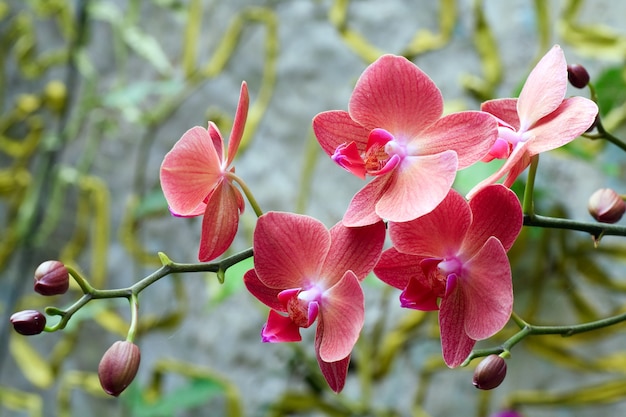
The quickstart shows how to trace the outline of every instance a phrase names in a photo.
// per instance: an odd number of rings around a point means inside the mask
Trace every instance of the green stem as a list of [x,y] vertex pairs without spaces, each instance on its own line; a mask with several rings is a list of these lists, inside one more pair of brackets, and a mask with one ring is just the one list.
[[246,196],[257,217],[259,217],[264,214],[260,207],[253,194],[245,182],[238,176],[234,172],[230,172],[227,174],[229,178],[238,183],[240,187]]
[[475,358],[487,356],[491,354],[508,354],[512,348],[514,346],[528,336],[533,335],[560,335],[564,337],[568,337],[577,334],[596,330],[607,327],[626,321],[626,313],[590,322],[573,325],[551,326],[542,326],[529,324],[513,313],[511,318],[520,326],[520,330],[499,346],[491,348],[474,350],[461,366],[465,366]]
[[539,155],[537,154],[531,158],[531,162],[527,178],[523,201],[523,207],[522,207],[524,215],[534,216],[534,202],[533,198],[534,190],[534,186],[536,175],[539,159]]
[[524,215],[524,225],[528,226],[548,228],[559,229],[564,229],[585,232],[590,234],[597,239],[603,236],[609,235],[618,236],[626,236],[626,226],[610,224],[585,222],[562,218],[549,217],[533,214],[533,215]]
[[[585,137],[592,140],[604,139],[620,148],[621,150],[626,151],[626,143],[620,139],[614,136],[605,129],[602,123],[599,113],[596,118],[595,127],[598,133],[597,134],[585,133],[582,135]],[[595,88],[591,82],[588,85],[590,92],[590,97],[597,105],[598,103],[597,94]]]
[[65,310],[50,306],[45,309],[46,314],[61,317],[58,323],[52,326],[47,326],[44,331],[51,332],[64,329],[73,315],[91,300],[96,299],[127,298],[131,303],[131,326],[128,337],[134,339],[133,319],[136,327],[136,309],[138,305],[137,297],[139,293],[160,279],[174,273],[208,272],[221,273],[240,262],[253,256],[253,250],[250,248],[218,261],[207,263],[180,263],[172,262],[163,254],[159,257],[168,261],[160,268],[131,286],[126,288],[102,290],[94,289],[75,271],[71,269],[71,274],[77,281],[85,293],[81,298]]
[[135,339],[138,326],[138,316],[139,302],[137,294],[133,293],[129,299],[131,311],[131,320],[126,340],[127,341],[132,343]]

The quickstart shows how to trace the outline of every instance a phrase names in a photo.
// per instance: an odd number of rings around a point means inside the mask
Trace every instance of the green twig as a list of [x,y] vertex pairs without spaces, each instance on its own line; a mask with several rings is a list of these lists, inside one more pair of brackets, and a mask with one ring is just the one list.
[[68,270],[85,294],[67,309],[61,309],[54,307],[49,307],[45,309],[46,314],[53,316],[60,316],[60,320],[54,325],[45,327],[45,331],[52,332],[65,328],[72,316],[91,300],[97,299],[128,298],[131,304],[131,328],[128,337],[133,338],[136,327],[138,302],[137,298],[139,293],[162,278],[175,273],[208,272],[218,273],[224,271],[240,262],[253,256],[253,249],[248,249],[216,262],[202,263],[178,263],[170,261],[166,255],[158,254],[164,266],[127,288],[98,290],[92,287],[77,272],[70,268]]

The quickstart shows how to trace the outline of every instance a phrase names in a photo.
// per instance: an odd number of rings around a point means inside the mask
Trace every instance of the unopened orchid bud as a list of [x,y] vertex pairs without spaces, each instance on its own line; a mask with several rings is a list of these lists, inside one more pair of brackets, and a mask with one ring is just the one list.
[[34,276],[35,281],[34,286],[34,290],[41,295],[48,296],[63,294],[69,289],[69,274],[67,269],[63,263],[55,260],[51,260],[42,263],[36,270]]
[[626,204],[619,194],[612,189],[604,188],[598,190],[591,195],[588,202],[588,208],[589,212],[597,221],[605,223],[614,223],[620,220],[626,210]]
[[499,386],[505,378],[507,369],[506,361],[498,355],[493,354],[488,356],[476,367],[473,378],[473,384],[476,388],[484,390],[490,390]]
[[38,311],[34,310],[25,310],[14,313],[10,318],[10,321],[17,332],[23,335],[35,335],[40,333],[44,330],[46,323],[46,319],[45,315]]
[[98,374],[102,388],[108,394],[117,397],[127,388],[136,376],[140,362],[140,351],[137,345],[131,342],[125,341],[116,341],[104,354],[99,364],[98,370]]
[[590,80],[589,74],[584,66],[577,64],[573,64],[567,66],[568,79],[571,85],[577,88],[583,88],[587,86]]

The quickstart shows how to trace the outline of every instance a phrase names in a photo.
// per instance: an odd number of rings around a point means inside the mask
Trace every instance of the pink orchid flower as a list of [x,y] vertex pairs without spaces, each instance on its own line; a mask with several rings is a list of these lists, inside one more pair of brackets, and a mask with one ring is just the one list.
[[389,227],[390,237],[394,246],[384,252],[373,272],[383,281],[402,290],[400,300],[403,307],[427,311],[439,310],[439,319],[443,357],[449,367],[459,366],[470,353],[476,341],[490,337],[502,329],[507,322],[512,311],[513,299],[511,271],[507,253],[521,230],[523,219],[521,206],[515,194],[503,185],[495,184],[480,191],[468,203],[456,190],[451,190],[442,203],[429,214],[407,223],[391,223]]
[[196,126],[188,130],[179,140],[165,157],[161,166],[160,177],[162,189],[173,215],[185,217],[197,216],[203,214],[202,231],[198,257],[200,261],[209,261],[223,254],[231,244],[237,232],[239,216],[245,207],[241,192],[235,186],[235,169],[230,167],[238,149],[244,130],[249,104],[248,86],[243,82],[241,88],[240,95],[233,126],[228,144],[228,152],[225,152],[224,140],[218,128],[213,122],[209,122],[208,129]]
[[495,158],[508,158],[501,168],[470,191],[470,197],[480,189],[499,180],[506,175],[504,185],[510,187],[516,179],[529,165],[533,156],[562,146],[570,142],[583,133],[593,124],[598,111],[597,105],[591,100],[581,97],[565,98],[568,83],[567,66],[563,50],[556,44],[537,64],[528,77],[518,99],[510,98],[490,100],[482,104],[481,109],[492,114],[499,119],[498,138],[484,161],[488,162]]
[[471,111],[455,113],[442,118],[443,106],[442,95],[432,80],[416,66],[404,57],[384,55],[368,67],[358,80],[349,103],[349,111],[329,111],[318,114],[313,121],[313,129],[322,148],[340,166],[362,179],[368,175],[376,177],[354,196],[342,220],[345,226],[361,226],[374,223],[382,219],[398,222],[412,220],[431,211],[444,199],[454,182],[457,170],[470,166],[485,156],[496,140],[497,120],[484,112]]
[[345,382],[351,351],[358,337],[364,321],[364,298],[360,283],[372,269],[380,257],[385,237],[385,225],[381,222],[363,228],[348,228],[339,223],[329,231],[321,222],[308,216],[278,212],[268,212],[259,218],[253,237],[254,269],[248,271],[244,277],[245,285],[254,296],[271,308],[267,322],[262,331],[262,341],[267,342],[292,342],[301,340],[300,328],[308,328],[316,321],[315,351],[320,368],[330,387],[336,392],[341,391]]

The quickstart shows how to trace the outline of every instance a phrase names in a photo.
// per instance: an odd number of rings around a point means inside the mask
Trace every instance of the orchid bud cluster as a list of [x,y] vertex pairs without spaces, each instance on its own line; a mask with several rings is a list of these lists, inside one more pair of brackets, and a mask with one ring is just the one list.
[[[312,127],[321,149],[342,169],[368,182],[355,193],[341,220],[329,228],[311,216],[277,211],[263,212],[242,178],[235,171],[234,162],[244,133],[250,100],[247,82],[242,82],[233,125],[227,141],[214,122],[187,129],[164,157],[160,171],[160,183],[171,213],[177,217],[202,217],[197,269],[184,270],[160,253],[163,269],[119,293],[100,293],[72,273],[84,293],[92,297],[125,297],[133,300],[141,290],[168,273],[210,270],[223,279],[224,265],[217,261],[233,244],[247,200],[258,218],[253,234],[251,251],[240,253],[239,261],[254,255],[254,266],[242,276],[247,291],[268,308],[267,320],[260,332],[260,340],[269,343],[302,341],[302,332],[315,327],[313,352],[328,386],[338,394],[345,386],[352,353],[365,322],[365,298],[361,284],[370,273],[398,291],[398,303],[404,308],[437,312],[443,361],[451,368],[467,365],[474,357],[487,356],[476,368],[472,383],[481,390],[495,389],[506,377],[508,351],[521,337],[490,352],[475,355],[474,345],[499,333],[513,316],[513,276],[508,255],[524,225],[533,220],[532,201],[522,203],[510,187],[531,166],[527,187],[532,190],[538,154],[562,147],[584,133],[597,122],[598,108],[594,101],[580,96],[565,97],[568,82],[581,89],[589,84],[589,75],[583,66],[567,65],[563,51],[555,44],[531,71],[518,98],[502,98],[483,102],[479,109],[444,115],[443,95],[433,81],[416,65],[402,56],[384,55],[367,67],[356,83],[346,110],[323,111],[313,118]],[[136,318],[134,313],[128,339],[114,343],[104,354],[97,370],[104,392],[117,397],[135,379],[140,363],[140,350],[133,342]],[[43,295],[59,295],[69,290],[69,271],[61,262],[49,260],[35,271],[35,291]],[[615,223],[626,210],[623,199],[612,190],[600,190],[589,200],[589,211],[599,222]],[[458,171],[494,159],[504,159],[502,166],[463,195],[453,188]],[[45,315],[28,309],[10,317],[16,331],[28,336],[46,330]]]
[[[39,265],[34,274],[34,291],[42,295],[47,296],[60,295],[66,293],[69,288],[69,272],[63,263],[55,260],[50,260]],[[10,321],[17,332],[24,335],[37,335],[45,330],[47,320],[44,314],[38,311],[32,310],[27,310],[14,313],[11,317]]]

